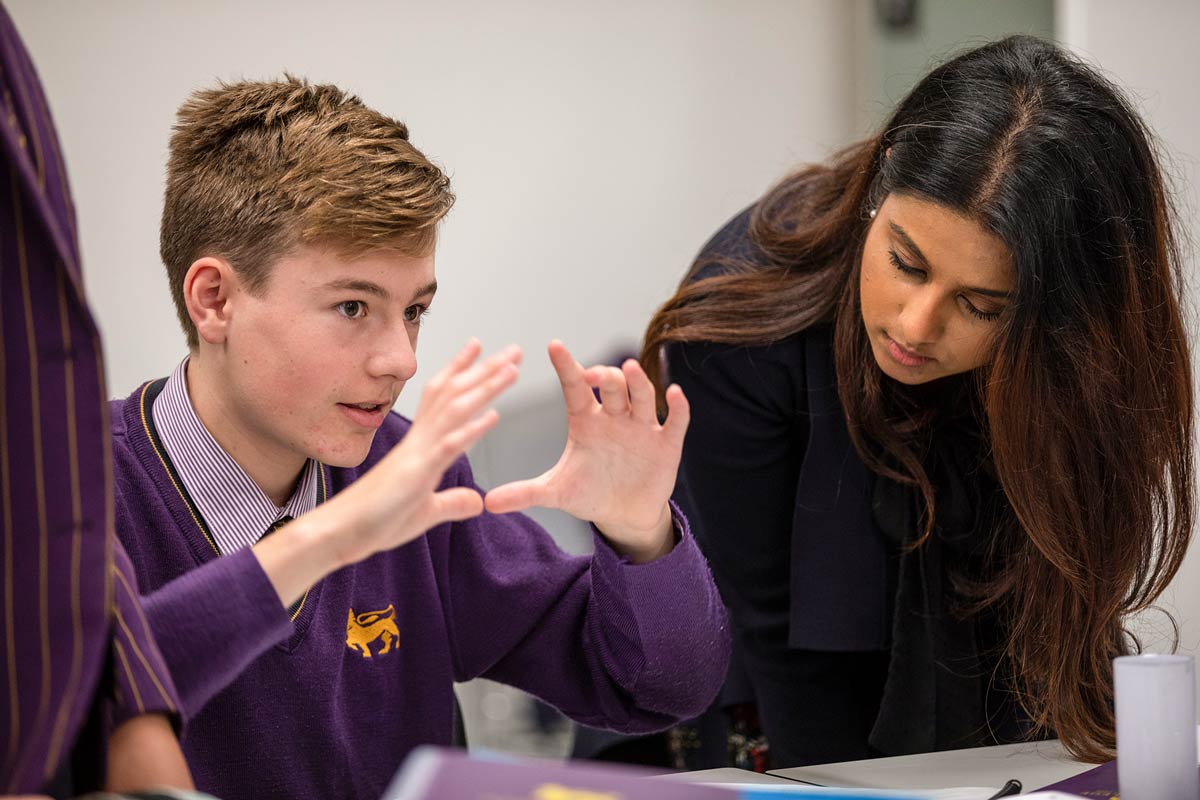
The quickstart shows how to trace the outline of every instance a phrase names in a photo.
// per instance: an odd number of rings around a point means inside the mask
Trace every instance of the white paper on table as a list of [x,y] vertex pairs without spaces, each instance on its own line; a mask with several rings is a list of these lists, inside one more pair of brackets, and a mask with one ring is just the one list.
[[[778,794],[781,798],[817,795],[825,797],[843,795],[847,797],[886,800],[990,800],[1000,787],[963,787],[923,790],[892,790],[872,788],[857,788],[827,787],[799,784],[791,786],[768,784],[730,783],[709,784],[709,785],[759,794]],[[1039,793],[1033,796],[1045,798],[1062,798],[1079,799],[1055,793]]]
[[[777,794],[781,797],[802,797],[809,795],[835,796],[840,795],[859,798],[877,798],[881,800],[919,800],[990,800],[1000,788],[964,787],[924,790],[895,790],[859,788],[825,787],[805,785],[788,786],[782,785],[739,783],[714,783],[709,785],[736,790],[751,791],[757,794]],[[1039,791],[1028,794],[1021,794],[1020,797],[1041,800],[1080,800],[1077,795],[1051,791]]]

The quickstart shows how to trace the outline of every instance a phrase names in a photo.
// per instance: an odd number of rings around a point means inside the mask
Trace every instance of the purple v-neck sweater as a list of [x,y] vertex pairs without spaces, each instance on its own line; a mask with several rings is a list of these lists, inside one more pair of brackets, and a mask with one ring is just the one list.
[[[725,613],[706,564],[686,528],[673,552],[648,565],[636,566],[622,560],[598,534],[593,557],[566,556],[537,524],[520,514],[484,515],[466,522],[441,525],[409,544],[336,572],[313,586],[291,619],[250,549],[219,557],[203,521],[181,491],[152,429],[148,384],[112,407],[117,494],[117,529],[135,566],[151,625],[179,691],[188,725],[183,745],[199,789],[223,798],[358,798],[376,800],[407,753],[419,743],[451,743],[453,721],[452,682],[483,676],[525,689],[585,724],[630,732],[656,730],[703,711],[723,683],[729,647]],[[381,428],[366,460],[358,469],[322,468],[321,492],[328,497],[353,482],[402,438],[411,423],[393,413]],[[475,486],[465,457],[449,469],[441,486]]]

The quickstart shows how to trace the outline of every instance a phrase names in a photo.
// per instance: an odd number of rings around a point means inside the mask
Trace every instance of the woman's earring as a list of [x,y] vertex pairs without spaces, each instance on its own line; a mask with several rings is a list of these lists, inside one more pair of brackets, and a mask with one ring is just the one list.
[[874,219],[876,217],[877,213],[877,209],[872,207],[869,211],[869,217],[870,219]]

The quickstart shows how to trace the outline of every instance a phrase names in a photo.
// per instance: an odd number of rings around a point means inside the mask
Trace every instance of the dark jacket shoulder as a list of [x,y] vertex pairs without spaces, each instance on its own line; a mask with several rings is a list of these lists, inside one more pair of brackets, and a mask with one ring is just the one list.
[[732,272],[739,267],[764,265],[768,263],[767,255],[750,238],[750,223],[755,207],[752,203],[725,223],[703,246],[695,259],[693,269],[688,278],[688,283]]

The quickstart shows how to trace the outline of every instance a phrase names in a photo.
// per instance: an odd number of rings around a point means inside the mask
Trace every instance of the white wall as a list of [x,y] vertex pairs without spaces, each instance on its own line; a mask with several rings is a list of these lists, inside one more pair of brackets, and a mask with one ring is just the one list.
[[998,2],[951,0],[919,0],[913,22],[899,29],[888,26],[883,21],[878,0],[854,0],[859,67],[857,74],[857,121],[861,129],[871,129],[883,123],[890,115],[894,107],[932,68],[966,49],[1013,34],[1026,34],[1047,38],[1055,37],[1055,0],[1005,0]]
[[562,337],[581,359],[602,358],[613,346],[636,343],[655,306],[669,295],[698,247],[715,228],[797,162],[816,159],[848,138],[853,118],[850,10],[837,0],[534,2],[328,2],[285,0],[179,2],[6,0],[44,81],[63,145],[78,211],[88,290],[104,332],[111,392],[124,395],[144,379],[165,374],[185,351],[156,248],[166,147],[175,109],[190,91],[222,79],[275,77],[285,70],[352,90],[369,104],[408,123],[415,143],[451,173],[459,200],[444,229],[438,267],[441,289],[422,342],[422,369],[399,406],[413,410],[420,384],[472,334],[491,350],[515,340],[530,353],[523,377],[510,399],[555,385],[542,348],[551,337]]
[[[1200,96],[1200,53],[1194,42],[1200,31],[1200,4],[1192,0],[1142,0],[1134,14],[1125,0],[1059,0],[1057,12],[1062,40],[1128,90],[1159,137],[1176,194],[1185,242],[1187,279],[1191,282],[1191,316],[1194,363],[1200,363],[1200,321],[1195,312],[1200,305],[1200,280],[1196,279],[1200,263]],[[1195,545],[1162,604],[1181,624],[1180,650],[1184,652],[1200,653],[1200,546]],[[1160,615],[1148,615],[1144,623],[1150,645],[1157,650],[1163,650],[1165,626]]]

